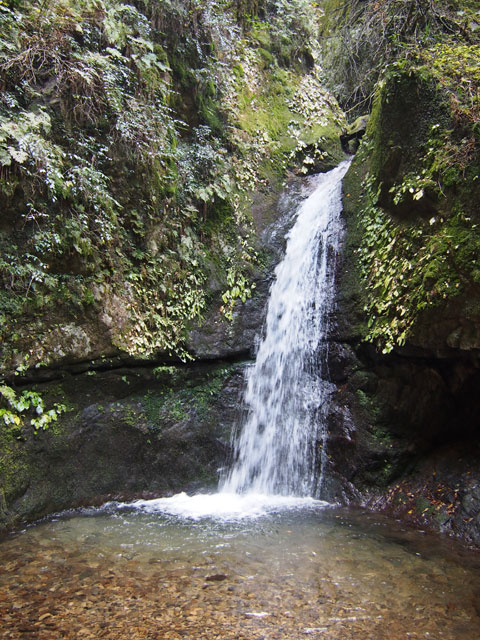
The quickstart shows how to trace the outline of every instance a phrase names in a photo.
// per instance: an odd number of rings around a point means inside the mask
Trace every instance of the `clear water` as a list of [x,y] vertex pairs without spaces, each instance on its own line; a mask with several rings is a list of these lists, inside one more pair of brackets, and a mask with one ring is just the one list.
[[[328,322],[334,298],[335,261],[342,230],[340,215],[342,210],[341,193],[342,179],[350,163],[344,162],[332,171],[318,176],[315,191],[300,205],[295,224],[289,234],[284,259],[278,266],[270,293],[264,338],[259,346],[254,367],[249,370],[245,398],[248,414],[235,443],[236,460],[223,485],[223,490],[230,492],[252,491],[259,493],[305,496],[321,494],[322,472],[318,478],[317,470],[325,456],[324,432],[319,432],[330,385],[325,380]],[[321,453],[318,461],[317,441],[321,442]]]
[[209,638],[255,640],[316,638],[342,640],[395,640],[413,638],[475,640],[480,637],[480,558],[471,551],[454,552],[449,542],[402,529],[398,524],[379,517],[332,508],[317,502],[266,507],[264,515],[236,517],[233,513],[214,518],[186,512],[183,516],[164,513],[169,506],[155,501],[128,505],[111,504],[102,509],[67,515],[40,524],[5,540],[0,546],[0,638],[64,638],[146,638],[171,640]]

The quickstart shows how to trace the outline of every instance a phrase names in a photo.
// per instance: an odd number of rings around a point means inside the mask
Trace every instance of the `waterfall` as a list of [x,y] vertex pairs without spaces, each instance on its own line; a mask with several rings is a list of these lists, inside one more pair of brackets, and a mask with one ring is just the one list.
[[334,301],[335,287],[335,265],[342,233],[341,212],[341,184],[349,165],[347,160],[331,171],[315,178],[315,191],[298,207],[296,221],[288,235],[285,257],[277,267],[269,299],[263,340],[259,344],[256,360],[247,373],[247,386],[245,394],[246,420],[239,428],[235,443],[235,461],[229,473],[221,480],[219,492],[212,494],[200,493],[192,496],[182,493],[170,497],[136,501],[128,506],[149,512],[158,511],[185,518],[199,519],[211,516],[225,520],[258,517],[276,510],[328,505],[320,500],[323,477],[327,464],[328,431],[326,423],[328,397],[334,386],[328,382],[328,325]]
[[221,491],[232,493],[254,493],[301,496],[320,495],[326,461],[327,429],[325,422],[326,401],[331,386],[327,381],[328,325],[334,299],[335,261],[342,233],[341,214],[341,191],[342,179],[350,164],[347,160],[329,172],[318,176],[315,190],[299,207],[295,224],[288,235],[285,257],[276,269],[268,305],[264,337],[259,346],[255,363],[248,371],[245,398],[247,416],[235,443],[235,461],[231,470],[221,483]]

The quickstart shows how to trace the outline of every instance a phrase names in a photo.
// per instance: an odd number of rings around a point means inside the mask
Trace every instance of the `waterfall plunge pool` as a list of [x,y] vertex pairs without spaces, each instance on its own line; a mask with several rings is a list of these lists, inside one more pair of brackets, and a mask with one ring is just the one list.
[[238,497],[219,494],[189,498],[183,494],[171,498],[131,503],[109,503],[103,507],[61,514],[9,537],[0,544],[0,614],[2,638],[86,638],[174,640],[187,639],[297,640],[304,638],[375,640],[415,638],[470,640],[480,637],[480,557],[446,540],[402,528],[398,522],[364,512],[334,507],[309,499]]
[[[330,390],[323,374],[328,371],[328,326],[335,293],[335,262],[341,236],[341,180],[348,167],[348,162],[317,178],[315,189],[297,210],[297,222],[289,233],[285,259],[278,266],[268,306],[265,335],[248,379],[245,400],[249,414],[238,435],[235,463],[221,485],[223,491],[213,495],[177,496],[127,504],[110,503],[101,508],[62,514],[5,539],[0,545],[0,638],[147,640],[299,640],[306,637],[333,640],[397,640],[416,637],[433,640],[472,640],[480,638],[480,560],[474,552],[459,551],[447,541],[403,529],[397,521],[337,507],[309,498],[291,498],[267,494],[320,495],[327,462],[328,435],[322,408]],[[323,442],[320,460],[314,443]]]
[[[101,508],[63,514],[7,538],[0,546],[0,638],[33,638],[41,640],[105,638],[111,640],[299,640],[306,638],[333,640],[396,640],[411,638],[438,640],[472,640],[480,638],[480,562],[477,554],[458,551],[447,541],[403,529],[397,522],[360,512],[336,508],[310,498],[258,496],[254,492],[320,495],[327,459],[328,437],[321,408],[329,392],[321,372],[326,371],[329,312],[333,304],[335,261],[341,235],[341,180],[349,165],[345,163],[328,173],[317,177],[315,190],[298,209],[297,221],[289,234],[285,259],[278,265],[269,303],[265,336],[248,380],[245,401],[250,411],[236,443],[236,460],[219,494],[190,496],[182,495],[128,504],[110,503]],[[315,443],[322,441],[322,454],[318,460]]]

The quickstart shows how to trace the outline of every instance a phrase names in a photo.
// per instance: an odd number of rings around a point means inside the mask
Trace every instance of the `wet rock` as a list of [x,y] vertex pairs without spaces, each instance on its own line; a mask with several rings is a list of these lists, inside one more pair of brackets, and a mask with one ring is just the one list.
[[472,517],[478,518],[480,511],[480,485],[474,485],[468,489],[462,500],[461,505],[467,516]]
[[285,237],[293,222],[293,217],[301,201],[310,191],[310,179],[292,178],[280,195],[271,194],[270,197],[257,195],[252,212],[258,236],[258,241],[263,259],[263,267],[255,270],[252,274],[252,280],[254,284],[253,295],[243,303],[239,301],[235,304],[232,321],[226,320],[219,311],[223,303],[221,296],[223,292],[222,282],[212,282],[210,294],[212,301],[203,321],[190,330],[187,342],[187,349],[197,358],[207,360],[243,355],[253,356],[263,326],[271,283],[274,277],[274,269],[283,256],[286,243]]
[[360,116],[346,128],[340,137],[342,148],[345,153],[351,154],[356,152],[358,148],[361,139],[365,133],[369,119],[369,113],[364,115]]
[[258,281],[252,298],[241,304],[234,311],[233,320],[229,321],[219,314],[220,300],[216,306],[210,308],[201,324],[189,332],[188,345],[189,351],[197,358],[205,360],[212,360],[237,356],[252,356],[255,350],[256,338],[260,333],[264,318],[268,296],[269,283],[266,279],[262,281]]
[[[346,230],[343,255],[339,263],[337,307],[332,317],[329,371],[338,388],[329,411],[329,467],[334,475],[353,485],[365,501],[375,508],[389,510],[424,527],[432,527],[480,545],[480,507],[476,490],[478,459],[478,416],[480,412],[480,323],[478,285],[468,283],[463,291],[419,315],[405,345],[385,354],[364,339],[368,332],[368,321],[364,309],[368,302],[358,263],[358,251],[364,242],[360,212],[365,204],[365,187],[363,181],[367,173],[374,178],[379,189],[377,205],[390,215],[394,223],[402,220],[415,227],[416,221],[431,215],[449,216],[459,207],[468,211],[476,193],[460,195],[461,187],[446,194],[442,202],[426,191],[420,203],[407,196],[402,203],[394,202],[393,193],[409,173],[420,171],[432,125],[450,128],[452,115],[448,101],[435,83],[420,75],[398,74],[388,79],[378,95],[372,117],[367,125],[370,147],[361,158],[357,156],[344,180],[344,215]],[[335,487],[330,492],[342,495]]]
[[[52,430],[34,434],[26,429],[24,442],[14,442],[11,451],[3,459],[2,473],[8,472],[10,480],[3,493],[4,503],[0,505],[0,528],[16,522],[27,521],[49,513],[87,504],[98,504],[112,498],[132,499],[143,494],[147,497],[189,489],[198,490],[217,485],[218,469],[224,464],[229,452],[230,433],[239,413],[238,399],[244,384],[244,364],[202,364],[186,367],[167,367],[158,380],[139,369],[136,376],[119,376],[112,372],[67,377],[62,382],[43,386],[42,391],[51,402],[61,400],[69,408]],[[14,475],[12,469],[22,469]]]

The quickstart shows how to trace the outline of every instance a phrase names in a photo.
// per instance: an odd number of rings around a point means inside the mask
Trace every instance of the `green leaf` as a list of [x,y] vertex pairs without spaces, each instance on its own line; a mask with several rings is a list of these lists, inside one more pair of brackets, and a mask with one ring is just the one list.
[[13,148],[15,147],[10,146],[9,145],[8,150],[13,159],[17,162],[21,164],[22,163],[28,158],[28,154],[24,151]]

